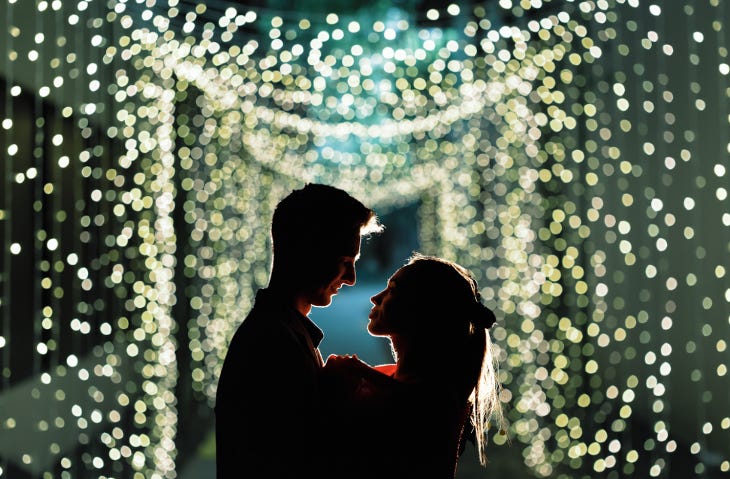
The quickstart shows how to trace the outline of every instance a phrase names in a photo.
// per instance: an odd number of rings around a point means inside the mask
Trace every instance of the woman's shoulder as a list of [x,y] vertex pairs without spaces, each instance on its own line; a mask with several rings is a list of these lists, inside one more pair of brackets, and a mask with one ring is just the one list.
[[378,404],[390,402],[400,390],[399,383],[391,375],[395,369],[395,365],[382,365],[372,366],[360,360],[355,356],[340,356],[330,355],[325,363],[322,373],[322,389],[325,395],[331,394],[330,400],[344,399],[351,406],[378,409]]
[[332,375],[357,375],[367,379],[382,379],[383,376],[392,377],[396,369],[396,364],[384,364],[372,366],[358,358],[357,355],[329,355],[326,360],[324,366],[324,373]]
[[373,367],[374,370],[391,377],[393,376],[396,370],[396,365],[394,364],[380,364],[382,365],[377,365]]

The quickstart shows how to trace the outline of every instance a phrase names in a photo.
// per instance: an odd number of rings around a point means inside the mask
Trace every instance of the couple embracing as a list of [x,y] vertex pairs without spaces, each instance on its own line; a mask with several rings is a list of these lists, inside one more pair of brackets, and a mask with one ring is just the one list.
[[416,254],[394,273],[383,290],[371,298],[373,304],[367,329],[371,335],[389,337],[396,364],[371,366],[352,356],[331,356],[324,362],[317,348],[324,334],[308,317],[312,306],[327,306],[343,285],[354,286],[362,236],[382,231],[374,212],[344,191],[327,185],[309,184],[285,197],[275,208],[272,224],[273,263],[268,287],[257,291],[254,307],[233,336],[219,379],[216,401],[216,458],[218,479],[248,478],[453,478],[466,437],[472,434],[483,463],[488,420],[502,418],[488,329],[495,323],[494,314],[482,304],[475,280],[467,270],[448,260]]

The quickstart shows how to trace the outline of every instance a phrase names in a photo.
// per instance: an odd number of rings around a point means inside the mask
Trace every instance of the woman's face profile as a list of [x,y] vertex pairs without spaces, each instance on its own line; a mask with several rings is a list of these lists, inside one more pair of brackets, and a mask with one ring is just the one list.
[[373,305],[369,317],[368,331],[373,335],[378,336],[383,336],[401,332],[404,326],[404,321],[408,315],[408,309],[406,300],[409,283],[408,276],[405,269],[401,267],[389,280],[386,288],[371,298]]

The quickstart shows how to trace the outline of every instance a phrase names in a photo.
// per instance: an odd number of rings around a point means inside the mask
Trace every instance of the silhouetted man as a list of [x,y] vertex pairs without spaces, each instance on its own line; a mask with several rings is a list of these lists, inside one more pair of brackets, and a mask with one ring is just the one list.
[[354,285],[356,280],[355,264],[359,256],[361,236],[381,230],[374,212],[342,190],[327,185],[309,184],[283,199],[276,207],[272,223],[273,264],[268,287],[258,291],[253,308],[233,336],[219,379],[215,409],[216,417],[217,479],[312,477],[316,472],[316,418],[318,401],[318,376],[323,363],[318,346],[324,334],[307,316],[313,306],[327,306],[342,285]]

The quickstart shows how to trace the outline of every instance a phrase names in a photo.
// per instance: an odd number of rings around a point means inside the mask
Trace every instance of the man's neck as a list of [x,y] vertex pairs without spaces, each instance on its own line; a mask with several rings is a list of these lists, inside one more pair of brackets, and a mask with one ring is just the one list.
[[300,297],[298,301],[296,301],[295,306],[296,309],[304,316],[308,316],[311,311],[312,307],[311,303],[310,303],[306,300]]
[[268,290],[273,292],[279,300],[283,301],[285,304],[294,308],[304,316],[308,316],[311,311],[312,306],[308,299],[306,299],[302,293],[286,287],[278,282],[271,280],[267,288]]

